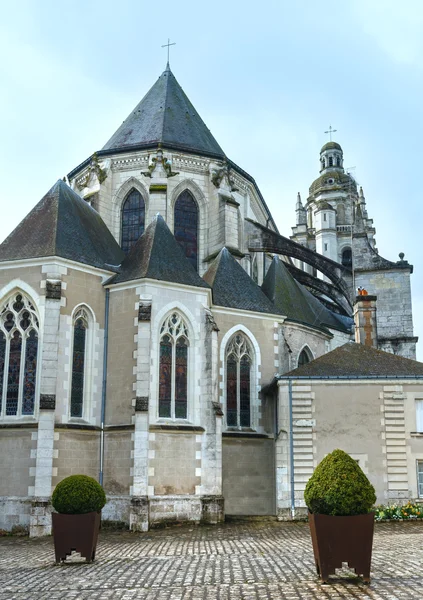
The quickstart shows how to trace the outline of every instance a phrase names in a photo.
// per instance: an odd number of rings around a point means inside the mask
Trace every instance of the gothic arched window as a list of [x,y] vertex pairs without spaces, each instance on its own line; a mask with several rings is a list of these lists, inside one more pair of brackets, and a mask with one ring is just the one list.
[[187,189],[179,195],[175,204],[174,215],[174,236],[183,249],[185,255],[191,263],[195,270],[198,270],[198,207],[196,202],[191,193]]
[[300,367],[308,363],[312,360],[313,360],[313,356],[308,348],[304,348],[301,352],[298,358],[297,365],[297,367]]
[[188,329],[183,319],[178,313],[174,312],[166,318],[160,329],[159,387],[159,417],[177,419],[187,419],[188,405],[188,354],[189,348]]
[[237,333],[232,339],[229,344],[226,351],[226,418],[228,427],[251,427],[251,383],[252,355],[250,346],[244,335]]
[[89,327],[89,318],[87,312],[83,309],[79,309],[74,317],[72,359],[71,391],[70,398],[70,417],[82,417],[84,412],[84,400],[86,384],[86,377],[87,335]]
[[3,306],[0,313],[0,416],[14,416],[33,415],[35,407],[38,343],[39,323],[35,308],[29,299],[21,292],[16,292]]
[[141,194],[137,190],[132,189],[127,196],[122,206],[121,229],[121,244],[122,250],[127,254],[142,234],[144,232],[145,220],[145,203]]
[[347,247],[343,249],[341,262],[343,266],[350,267],[352,266],[352,253],[351,248]]

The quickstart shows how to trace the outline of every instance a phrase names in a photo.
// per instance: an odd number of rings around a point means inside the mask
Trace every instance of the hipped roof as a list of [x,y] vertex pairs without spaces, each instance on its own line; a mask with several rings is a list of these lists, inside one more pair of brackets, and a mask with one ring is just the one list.
[[208,284],[201,278],[185,255],[181,247],[169,229],[162,216],[158,214],[132,248],[130,252],[123,262],[119,273],[110,282],[114,284],[138,279],[147,278],[198,287],[209,288]]
[[63,181],[59,179],[56,183],[4,241],[0,246],[0,261],[10,261],[43,257],[56,256],[95,267],[111,270],[122,262],[125,255],[110,232],[98,213]]

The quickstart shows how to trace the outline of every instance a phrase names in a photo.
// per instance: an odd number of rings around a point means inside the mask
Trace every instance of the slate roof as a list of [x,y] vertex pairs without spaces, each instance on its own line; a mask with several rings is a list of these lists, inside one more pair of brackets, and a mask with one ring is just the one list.
[[109,266],[118,266],[122,261],[125,255],[110,232],[98,213],[63,181],[59,179],[36,206],[4,241],[0,246],[0,261],[9,261],[42,257],[56,256],[95,267],[111,270]]
[[102,150],[133,149],[160,143],[164,146],[224,158],[224,152],[215,139],[199,115],[179,84],[168,66],[149,91],[105,145]]
[[132,248],[130,252],[121,265],[121,271],[109,282],[114,284],[122,282],[146,278],[187,285],[208,288],[208,284],[201,278],[185,255],[181,247],[169,229],[162,216],[158,214]]
[[261,289],[251,278],[226,248],[224,246],[203,277],[206,282],[212,287],[213,293],[213,302],[215,305],[228,307],[257,312],[276,314],[281,314],[280,312],[264,293]]
[[299,377],[341,377],[345,378],[352,377],[396,377],[423,376],[423,363],[392,354],[357,343],[350,342],[286,374],[286,376]]
[[316,322],[316,315],[310,307],[308,302],[303,292],[302,287],[292,276],[279,258],[275,256],[268,270],[262,286],[262,290],[273,304],[277,307],[278,311],[289,319],[311,325],[319,325],[320,323]]
[[351,318],[347,317],[343,317],[339,319],[337,315],[325,307],[314,295],[302,285],[294,279],[280,259],[275,256],[272,261],[262,286],[262,290],[275,305],[279,311],[287,317],[287,320],[303,323],[312,326],[326,329],[331,328],[343,331],[349,333],[353,322]]

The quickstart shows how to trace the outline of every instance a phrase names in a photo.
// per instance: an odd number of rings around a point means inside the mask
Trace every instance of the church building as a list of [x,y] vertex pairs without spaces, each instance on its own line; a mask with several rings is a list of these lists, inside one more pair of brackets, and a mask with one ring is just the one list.
[[[377,254],[374,224],[368,216],[364,194],[343,166],[343,150],[335,141],[324,144],[320,156],[320,172],[304,205],[298,195],[292,239],[282,236],[254,179],[225,154],[168,67],[105,145],[55,184],[0,246],[0,529],[27,526],[33,536],[50,533],[51,493],[57,483],[71,474],[84,473],[99,480],[108,495],[102,518],[125,523],[135,531],[174,521],[218,523],[227,515],[267,515],[290,519],[301,504],[301,491],[322,453],[329,452],[339,410],[348,425],[348,405],[359,401],[350,394],[360,376],[367,380],[365,410],[373,415],[364,444],[382,444],[381,401],[389,407],[402,393],[405,431],[423,431],[423,365],[416,363],[410,285],[411,266],[402,256],[394,263]],[[406,469],[399,488],[390,486],[381,450],[360,450],[354,428],[361,426],[357,408],[344,449],[365,462],[371,479],[374,455],[378,500],[423,495],[423,454],[414,443],[405,464],[403,455],[389,464]],[[330,361],[347,364],[350,346],[358,351],[349,389],[345,389],[338,409],[326,401],[337,393],[323,393],[324,412],[316,399],[322,391],[321,383],[304,383],[302,378],[324,377]],[[370,378],[386,378],[386,389],[369,385]],[[398,379],[405,378],[408,388],[398,392]],[[329,372],[335,390],[340,373]],[[325,430],[326,410],[332,425]],[[363,369],[374,358],[374,370]],[[344,439],[337,431],[336,444]]]

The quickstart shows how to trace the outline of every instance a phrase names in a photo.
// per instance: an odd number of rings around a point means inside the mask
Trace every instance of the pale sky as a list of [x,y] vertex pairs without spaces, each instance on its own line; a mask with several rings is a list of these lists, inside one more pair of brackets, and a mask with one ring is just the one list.
[[327,3],[310,0],[270,0],[265,3],[216,0],[210,3],[187,0],[157,2],[93,0],[23,0],[17,4],[2,1],[0,29],[0,171],[2,212],[0,240],[4,239],[57,180],[102,147],[159,76],[166,66],[166,50],[161,48],[169,36],[177,44],[171,48],[171,70],[227,155],[256,179],[281,233],[288,237],[295,222],[295,201],[298,190],[306,201],[309,185],[318,176],[320,147],[326,142],[329,124],[338,130],[333,139],[343,146],[346,167],[355,167],[353,174],[364,190],[369,216],[375,220],[377,249],[382,256],[396,262],[400,251],[415,268],[412,282],[415,334],[422,338],[417,357],[423,361],[423,249],[419,233],[423,215],[420,178],[423,130],[423,3],[418,0],[349,0]]

